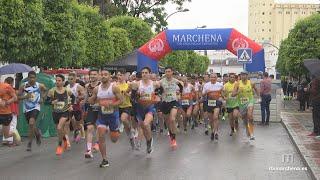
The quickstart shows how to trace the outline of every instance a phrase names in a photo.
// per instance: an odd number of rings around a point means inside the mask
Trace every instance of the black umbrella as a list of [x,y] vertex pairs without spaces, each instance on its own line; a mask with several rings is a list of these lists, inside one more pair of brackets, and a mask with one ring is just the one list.
[[318,59],[307,59],[305,60],[304,61],[304,65],[308,70],[311,74],[312,75],[317,76],[315,77],[320,77],[320,60]]
[[25,64],[17,63],[13,63],[11,64],[5,65],[0,68],[0,75],[11,74],[21,73],[25,72],[29,72],[33,70],[31,67]]

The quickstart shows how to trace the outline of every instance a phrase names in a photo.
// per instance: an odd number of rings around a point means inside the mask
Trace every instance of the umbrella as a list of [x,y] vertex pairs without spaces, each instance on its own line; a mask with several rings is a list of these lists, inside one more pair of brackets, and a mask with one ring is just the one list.
[[318,59],[307,59],[305,60],[304,61],[304,66],[308,69],[312,76],[313,75],[317,77],[320,77],[320,60]]
[[34,70],[29,66],[25,64],[17,63],[13,63],[11,64],[10,64],[0,67],[0,75],[9,74],[13,74],[27,72]]

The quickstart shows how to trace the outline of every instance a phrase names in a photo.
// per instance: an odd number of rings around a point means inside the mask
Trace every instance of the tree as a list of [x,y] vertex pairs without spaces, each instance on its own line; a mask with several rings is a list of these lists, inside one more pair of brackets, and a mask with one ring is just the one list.
[[86,51],[86,55],[88,59],[89,60],[82,64],[85,66],[96,67],[98,67],[103,66],[106,62],[111,61],[114,59],[114,49],[113,44],[110,27],[104,19],[99,13],[99,9],[97,8],[92,8],[88,6],[83,6],[84,14],[84,15],[87,20],[87,26],[85,34],[85,38],[87,42],[88,47]]
[[10,0],[6,1],[0,1],[0,42],[1,40],[0,47],[0,55],[1,61],[7,62],[20,61],[21,61],[20,58],[23,59],[21,56],[21,47],[23,43],[21,38],[19,38],[19,34],[23,31],[23,21],[22,21],[24,14],[24,4],[23,0]]
[[111,34],[112,39],[114,48],[114,58],[115,60],[131,52],[132,52],[133,48],[130,41],[128,37],[128,35],[127,31],[121,28],[111,28],[110,32]]
[[[134,17],[141,18],[147,22],[151,26],[155,27],[156,31],[160,31],[164,27],[167,25],[166,19],[167,15],[164,6],[170,3],[174,6],[177,6],[176,10],[182,10],[185,2],[191,2],[191,0],[147,0],[149,1],[143,0],[112,0],[114,1],[108,0],[93,0],[93,5],[100,7],[100,12],[107,17],[111,17],[115,16],[126,15]],[[86,0],[79,0],[84,1]]]
[[152,38],[153,34],[150,26],[142,20],[143,19],[127,16],[117,16],[119,17],[114,17],[108,20],[110,27],[115,28],[121,28],[126,30],[129,38],[133,47],[134,48],[138,48],[147,42]]
[[209,65],[209,59],[207,56],[203,56],[198,54],[193,51],[174,51],[166,56],[160,63],[163,66],[171,66],[176,70],[181,73],[186,74],[201,74],[205,73]]
[[277,63],[277,67],[281,73],[289,74],[290,72],[294,75],[299,76],[307,73],[307,71],[303,65],[303,60],[310,58],[320,58],[320,14],[315,14],[308,17],[297,22],[294,28],[290,32],[287,39],[283,41],[280,46],[279,54],[279,58]]

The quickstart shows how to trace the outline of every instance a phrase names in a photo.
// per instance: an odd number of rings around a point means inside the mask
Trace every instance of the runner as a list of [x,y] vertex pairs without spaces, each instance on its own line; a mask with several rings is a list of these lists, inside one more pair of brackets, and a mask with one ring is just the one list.
[[208,135],[209,133],[209,129],[211,128],[209,122],[209,115],[207,111],[207,105],[205,103],[207,100],[207,96],[206,96],[202,94],[203,88],[203,87],[206,83],[210,82],[209,74],[205,74],[204,77],[204,82],[202,86],[201,87],[202,89],[198,91],[201,93],[200,98],[201,96],[200,103],[200,113],[203,118],[204,122],[205,131],[205,135]]
[[67,87],[68,88],[71,90],[72,94],[72,101],[71,99],[72,106],[72,110],[70,114],[70,118],[71,122],[75,122],[71,125],[73,125],[74,131],[74,142],[79,143],[81,138],[80,132],[82,128],[80,120],[81,122],[82,118],[82,110],[81,106],[83,106],[79,103],[84,100],[85,91],[84,93],[84,87],[82,86],[78,83],[76,83],[77,79],[77,76],[75,72],[70,72],[68,75],[68,81],[69,83]]
[[46,88],[43,84],[36,82],[36,74],[33,70],[28,73],[28,81],[24,83],[20,86],[18,94],[18,98],[19,100],[23,100],[23,111],[27,122],[29,126],[29,130],[28,139],[29,141],[27,145],[27,151],[31,151],[33,138],[35,135],[37,145],[41,145],[41,135],[40,131],[36,126],[36,122],[38,115],[40,112],[40,102],[43,97],[47,97],[46,96],[45,94],[47,90]]
[[105,136],[109,128],[110,131],[110,137],[111,141],[115,143],[118,139],[120,134],[119,129],[120,122],[119,119],[119,110],[118,106],[122,103],[123,99],[121,95],[120,90],[115,84],[111,83],[111,75],[109,71],[102,69],[101,72],[101,84],[94,88],[92,96],[89,99],[90,104],[94,104],[99,103],[100,107],[101,107],[99,113],[97,122],[96,122],[98,130],[99,146],[100,151],[103,159],[100,165],[101,168],[110,166],[107,158],[106,149]]
[[170,144],[173,149],[177,146],[176,139],[176,129],[177,131],[176,122],[177,111],[179,106],[176,92],[176,88],[177,84],[181,84],[178,86],[181,88],[183,87],[183,83],[174,78],[173,77],[173,68],[171,67],[166,67],[165,70],[165,78],[163,78],[160,82],[160,83],[163,88],[164,89],[162,98],[161,111],[167,118],[165,116],[166,124],[168,125],[170,140]]
[[240,112],[245,123],[248,137],[250,137],[250,140],[255,140],[254,133],[253,112],[255,98],[254,100],[254,90],[257,96],[258,94],[259,96],[259,92],[254,83],[253,83],[249,80],[248,79],[248,75],[246,72],[242,72],[241,75],[241,79],[235,86],[232,96],[234,97],[238,95]]
[[238,98],[237,96],[233,97],[232,94],[233,91],[236,83],[235,74],[230,74],[228,80],[229,81],[225,83],[223,93],[226,100],[226,105],[229,121],[231,130],[230,135],[231,137],[235,133],[237,128],[236,127],[235,121],[238,119],[239,115],[239,103]]
[[223,89],[223,85],[221,83],[217,82],[217,75],[215,74],[211,74],[210,77],[210,82],[206,83],[203,88],[202,94],[207,97],[205,102],[204,100],[204,110],[208,113],[209,119],[209,123],[211,126],[212,131],[211,136],[211,140],[215,140],[214,139],[218,140],[219,119],[219,115],[220,109],[222,105],[222,98],[221,93]]
[[17,130],[10,132],[10,124],[12,120],[12,110],[10,106],[13,103],[17,100],[17,97],[13,88],[10,84],[0,82],[0,125],[2,125],[2,131],[5,138],[7,139],[11,137],[13,137],[13,143],[16,144],[20,144],[21,139],[19,137]]
[[132,89],[137,90],[138,101],[136,111],[136,117],[138,121],[139,126],[143,131],[144,136],[146,140],[147,149],[147,153],[150,154],[153,150],[153,140],[151,132],[151,124],[153,120],[153,115],[156,113],[154,105],[155,104],[161,100],[155,94],[155,88],[161,86],[156,82],[150,80],[150,76],[151,70],[149,67],[145,67],[141,69],[142,78],[139,82],[132,84]]
[[201,95],[201,91],[202,85],[201,78],[200,76],[197,83],[196,80],[196,79],[193,75],[191,78],[191,85],[195,86],[194,87],[193,102],[192,101],[193,106],[192,117],[191,116],[193,123],[191,129],[194,129],[194,127],[198,127],[199,119],[201,119],[200,104],[200,97],[202,97]]
[[120,118],[124,126],[125,131],[127,136],[128,136],[129,140],[132,150],[135,148],[134,133],[134,129],[133,127],[135,122],[133,118],[133,110],[132,105],[130,99],[131,93],[130,95],[131,89],[130,91],[129,85],[126,81],[125,75],[126,73],[125,69],[119,69],[117,73],[118,82],[117,84],[124,99],[122,100],[124,100],[119,106],[119,108]]
[[72,94],[71,90],[65,87],[64,86],[65,77],[63,75],[59,74],[57,75],[56,76],[56,86],[49,90],[47,100],[50,101],[53,106],[53,110],[52,114],[54,123],[56,124],[56,128],[58,133],[58,145],[56,149],[56,155],[62,155],[64,151],[70,147],[70,143],[67,141],[66,136],[69,131],[69,127],[65,124],[69,121],[68,116],[69,118],[69,112],[73,111],[72,110],[71,98]]
[[[182,112],[183,121],[184,131],[187,132],[187,123],[190,122],[191,124],[191,118],[193,106],[193,101],[195,90],[193,85],[189,83],[187,77],[183,77],[182,80],[183,84],[184,84],[181,98]],[[192,122],[192,126],[194,129],[194,122]]]
[[92,146],[93,142],[93,135],[96,129],[95,127],[96,123],[97,118],[98,120],[99,104],[96,104],[98,103],[91,105],[88,101],[88,99],[92,96],[93,92],[93,89],[101,84],[98,80],[99,78],[99,71],[95,69],[93,69],[89,71],[89,77],[90,81],[86,86],[87,97],[86,101],[85,108],[87,112],[86,113],[84,124],[84,128],[86,131],[86,147],[85,158],[93,158],[92,149],[95,151],[99,151],[99,145],[100,144],[96,143]]

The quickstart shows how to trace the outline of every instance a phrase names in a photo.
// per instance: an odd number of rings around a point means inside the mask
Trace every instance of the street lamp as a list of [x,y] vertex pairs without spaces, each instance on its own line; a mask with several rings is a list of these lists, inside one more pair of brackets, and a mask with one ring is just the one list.
[[[205,25],[201,25],[203,26],[197,26],[196,29],[202,29],[208,27]],[[207,56],[207,50],[204,50],[204,55]]]
[[197,26],[196,29],[200,29],[208,27],[205,25],[201,25],[203,26]]
[[166,21],[173,15],[180,12],[187,12],[190,10],[186,8],[186,9],[179,10],[168,15],[165,20]]

